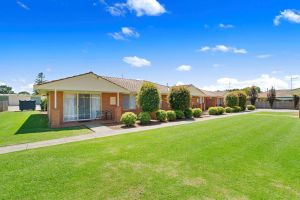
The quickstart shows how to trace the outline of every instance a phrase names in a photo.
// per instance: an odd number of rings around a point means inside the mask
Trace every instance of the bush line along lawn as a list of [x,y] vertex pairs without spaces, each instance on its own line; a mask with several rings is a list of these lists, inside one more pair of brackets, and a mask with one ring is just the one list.
[[16,144],[26,143],[59,138],[84,134],[91,133],[91,131],[85,127],[72,127],[68,128],[52,129],[48,127],[48,120],[47,115],[39,112],[34,112],[30,111],[26,112],[6,112],[0,113],[0,146],[4,146]]
[[0,184],[1,198],[6,199],[146,199],[195,199],[199,198],[230,199],[300,199],[300,119],[278,115],[274,113],[264,113],[263,115],[257,114],[244,115],[196,123],[110,137],[26,151],[0,155],[0,173],[2,184]]

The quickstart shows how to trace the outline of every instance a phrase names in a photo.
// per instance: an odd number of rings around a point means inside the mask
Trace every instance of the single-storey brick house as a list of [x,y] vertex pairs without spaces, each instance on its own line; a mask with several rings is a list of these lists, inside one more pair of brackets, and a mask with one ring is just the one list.
[[219,91],[211,92],[213,91],[202,90],[204,93],[206,97],[205,98],[205,109],[203,110],[206,110],[211,107],[219,106],[223,106],[224,108],[225,103],[224,98],[225,100],[226,92],[227,91]]
[[[48,115],[51,128],[52,127],[59,127],[69,122],[82,121],[97,119],[101,119],[103,115],[108,113],[112,120],[118,121],[123,113],[127,111],[138,112],[136,104],[136,95],[144,81],[142,80],[138,80],[100,76],[97,75],[92,72],[87,73],[61,79],[47,82],[42,84],[34,85],[34,89],[43,95],[47,95],[48,99]],[[161,105],[162,109],[168,109],[167,96],[169,92],[169,87],[154,83],[160,91],[162,101]]]

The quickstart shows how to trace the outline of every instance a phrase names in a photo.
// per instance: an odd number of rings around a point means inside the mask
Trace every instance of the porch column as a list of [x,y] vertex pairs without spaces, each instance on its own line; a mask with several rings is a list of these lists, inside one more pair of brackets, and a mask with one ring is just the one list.
[[117,96],[117,105],[119,108],[120,104],[120,96],[118,91]]
[[55,88],[54,93],[54,109],[57,109],[57,91]]

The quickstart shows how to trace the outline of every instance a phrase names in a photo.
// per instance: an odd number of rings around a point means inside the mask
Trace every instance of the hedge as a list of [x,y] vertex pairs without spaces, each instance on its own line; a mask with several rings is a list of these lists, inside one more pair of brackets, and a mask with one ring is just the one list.
[[139,112],[138,118],[140,122],[140,124],[144,125],[149,124],[151,120],[151,116],[149,112],[141,112],[140,114]]
[[238,106],[239,104],[239,98],[236,92],[231,92],[227,94],[226,97],[226,106],[231,107]]
[[199,108],[194,108],[193,111],[193,115],[196,119],[197,118],[201,117],[202,113],[202,110]]
[[121,117],[121,122],[127,126],[130,127],[128,126],[133,126],[136,122],[137,118],[136,114],[135,114],[131,112],[125,112]]
[[168,111],[167,112],[167,117],[168,121],[175,121],[176,119],[176,115],[175,111],[171,110],[170,110]]
[[175,110],[179,110],[184,111],[190,108],[191,98],[190,92],[186,87],[182,86],[178,87],[174,87],[172,88],[168,98],[169,99],[169,103],[172,109]]
[[167,121],[167,112],[164,110],[158,110],[156,113],[156,118],[157,120],[162,122]]
[[160,106],[160,93],[156,86],[153,83],[145,82],[141,87],[138,93],[137,98],[137,103],[140,109],[144,112],[154,112],[158,110]]

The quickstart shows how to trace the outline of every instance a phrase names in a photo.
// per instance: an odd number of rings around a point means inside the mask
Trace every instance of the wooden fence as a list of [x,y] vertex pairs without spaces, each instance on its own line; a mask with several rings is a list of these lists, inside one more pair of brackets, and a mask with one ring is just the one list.
[[0,101],[0,112],[8,111],[8,101]]

